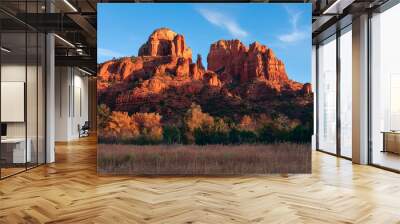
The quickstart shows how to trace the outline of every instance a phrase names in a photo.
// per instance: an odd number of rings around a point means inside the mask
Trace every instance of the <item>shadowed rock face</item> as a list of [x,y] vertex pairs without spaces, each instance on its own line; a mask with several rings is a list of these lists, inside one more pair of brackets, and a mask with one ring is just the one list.
[[165,28],[161,28],[154,31],[150,36],[147,42],[140,47],[138,54],[138,56],[167,56],[182,57],[188,59],[192,59],[192,52],[190,48],[186,44],[183,36],[176,33],[169,29]]
[[158,112],[167,120],[169,115],[176,113],[173,108],[168,110],[161,106],[161,102],[168,102],[168,106],[174,105],[183,111],[189,107],[193,101],[205,106],[207,111],[207,105],[213,104],[211,100],[220,99],[219,106],[223,103],[230,107],[239,109],[245,105],[249,105],[249,101],[262,103],[258,109],[267,113],[271,108],[270,103],[284,97],[300,97],[303,104],[310,100],[305,96],[311,94],[311,87],[310,83],[302,84],[289,79],[283,62],[276,57],[271,49],[257,42],[253,43],[248,47],[238,40],[221,40],[211,44],[210,51],[207,57],[207,69],[204,68],[201,55],[197,55],[195,62],[193,62],[191,49],[186,45],[184,37],[167,28],[161,28],[154,31],[140,48],[137,57],[126,57],[105,62],[99,65],[98,74],[98,91],[99,101],[105,103],[115,110],[127,111]]
[[311,94],[312,92],[312,87],[310,83],[305,83],[302,88],[302,92],[305,94]]

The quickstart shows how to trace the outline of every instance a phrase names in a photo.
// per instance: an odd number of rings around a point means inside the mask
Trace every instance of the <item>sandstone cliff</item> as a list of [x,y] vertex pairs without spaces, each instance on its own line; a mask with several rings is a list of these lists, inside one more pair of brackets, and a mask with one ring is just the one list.
[[273,50],[257,42],[253,43],[248,47],[238,40],[221,40],[212,44],[207,58],[207,70],[204,66],[201,55],[197,55],[196,61],[192,57],[192,51],[186,43],[184,36],[166,28],[161,28],[154,31],[140,48],[138,52],[138,56],[126,57],[105,62],[99,65],[98,74],[98,91],[99,101],[107,104],[114,110],[133,112],[159,112],[167,122],[176,122],[179,117],[194,102],[200,104],[204,109],[212,114],[220,116],[221,113],[233,118],[241,114],[252,113],[272,113],[284,109],[283,105],[287,105],[299,103],[304,104],[310,103],[311,85],[307,83],[303,84],[290,80],[286,72],[284,63],[274,55]]

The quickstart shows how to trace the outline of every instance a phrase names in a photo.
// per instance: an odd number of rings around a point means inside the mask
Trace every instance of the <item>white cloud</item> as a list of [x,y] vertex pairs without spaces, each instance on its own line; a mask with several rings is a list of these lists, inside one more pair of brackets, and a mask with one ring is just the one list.
[[249,33],[239,26],[239,25],[234,19],[227,15],[223,13],[207,9],[202,8],[198,10],[201,15],[208,21],[212,24],[227,30],[231,35],[237,38],[240,38],[247,37]]
[[281,41],[287,43],[292,43],[305,39],[307,36],[308,30],[300,29],[299,29],[298,25],[300,17],[302,13],[302,12],[290,10],[287,6],[286,9],[286,10],[289,16],[290,22],[292,26],[292,28],[290,32],[285,34],[279,35],[278,38]]
[[296,42],[305,38],[306,37],[306,33],[303,31],[292,31],[291,33],[280,35],[279,38],[281,41],[291,43]]
[[98,47],[97,52],[99,56],[110,57],[110,58],[115,57],[115,58],[122,57],[123,55],[117,52],[107,49],[102,48],[99,48]]

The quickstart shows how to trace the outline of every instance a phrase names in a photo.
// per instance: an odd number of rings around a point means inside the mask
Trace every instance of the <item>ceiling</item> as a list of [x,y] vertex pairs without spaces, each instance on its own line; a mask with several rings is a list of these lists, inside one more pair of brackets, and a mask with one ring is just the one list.
[[387,2],[392,0],[312,0],[313,4],[313,20],[312,27],[313,43],[316,44],[330,36],[335,33],[339,30],[347,26],[352,23],[352,18],[358,16],[363,13],[372,12]]
[[[1,28],[4,33],[9,33],[4,37],[14,41],[15,49],[19,45],[24,46],[21,42],[21,35],[17,32],[23,32],[27,29],[30,31],[49,32],[53,32],[58,35],[55,39],[56,49],[56,65],[63,65],[78,66],[95,73],[97,65],[96,35],[97,25],[97,20],[96,7],[97,3],[124,2],[179,2],[179,0],[121,0],[47,0],[47,5],[45,0],[0,0],[0,20]],[[276,3],[280,2],[295,3],[312,3],[313,9],[312,29],[314,42],[323,36],[329,34],[329,29],[339,21],[346,17],[355,15],[383,4],[386,0],[276,0],[251,0],[251,2],[265,2]],[[231,0],[231,2],[250,2],[245,0]],[[209,0],[206,2],[219,2],[222,0]],[[200,0],[190,2],[205,2]],[[333,28],[330,32],[335,32]]]

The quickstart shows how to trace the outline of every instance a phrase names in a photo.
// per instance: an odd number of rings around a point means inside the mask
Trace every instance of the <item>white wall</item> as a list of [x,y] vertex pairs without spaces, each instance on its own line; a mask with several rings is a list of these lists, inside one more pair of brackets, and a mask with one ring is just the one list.
[[70,100],[68,94],[69,92],[70,78],[68,74],[69,69],[66,67],[56,67],[55,70],[55,141],[68,141],[69,126],[68,122],[69,112],[69,106],[68,101]]
[[[26,68],[24,63],[24,65],[12,64],[5,64],[1,66],[1,81],[12,81],[25,82]],[[25,122],[10,122],[12,123],[7,123],[7,137],[25,137]],[[1,108],[1,110],[7,110],[7,108]]]
[[[37,117],[36,113],[31,112],[36,110],[37,105],[36,92],[36,88],[29,88],[33,86],[36,87],[36,80],[29,79],[31,74],[36,74],[36,67],[27,65],[29,66],[14,64],[4,64],[1,68],[1,75],[2,73],[1,81],[6,82],[22,82],[26,83],[25,77],[26,75],[26,68],[29,75],[28,78],[28,83],[29,87],[27,88],[27,108],[27,116],[28,122],[30,122],[28,125],[28,138],[30,133],[29,131],[31,127],[36,131],[36,123]],[[8,122],[7,127],[8,137],[25,137],[25,122]],[[9,108],[2,108],[2,110],[6,110]]]
[[70,67],[56,67],[56,76],[55,107],[55,141],[70,141],[79,138],[78,125],[83,125],[85,121],[88,121],[88,78],[81,72],[78,69]]
[[[74,108],[72,108],[73,113],[73,118],[71,121],[72,130],[71,131],[72,136],[77,137],[79,137],[79,134],[77,126],[80,124],[82,126],[86,120],[87,122],[88,120],[88,78],[86,77],[80,76],[83,74],[81,73],[80,72],[78,76],[75,72],[74,78],[74,84],[73,82],[74,88],[73,96],[74,102]],[[74,71],[76,72],[77,70]]]
[[[45,146],[44,133],[45,135],[44,127],[45,123],[44,116],[44,88],[43,90],[44,83],[42,69],[39,65],[39,67],[29,65],[14,63],[6,63],[1,66],[1,82],[24,82],[26,85],[26,106],[22,106],[20,113],[26,113],[27,119],[21,122],[5,122],[7,125],[7,138],[25,138],[26,135],[29,140],[29,142],[32,153],[32,161],[35,162],[38,157],[40,163],[44,163],[44,151]],[[0,109],[9,113],[13,113],[13,111],[8,111],[13,109],[11,107],[4,107]],[[24,94],[24,90],[20,90],[20,94]],[[2,98],[7,96],[2,95]]]

